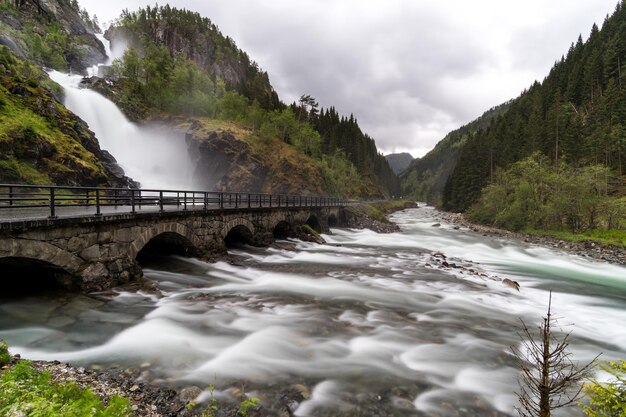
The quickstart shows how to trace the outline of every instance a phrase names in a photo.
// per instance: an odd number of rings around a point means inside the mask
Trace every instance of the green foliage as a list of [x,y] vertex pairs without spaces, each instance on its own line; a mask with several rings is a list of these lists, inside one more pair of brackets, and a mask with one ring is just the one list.
[[506,171],[497,171],[492,183],[485,187],[480,198],[470,209],[468,213],[470,220],[513,230],[529,229],[569,230],[573,233],[599,228],[618,229],[626,226],[624,222],[626,207],[623,201],[609,195],[609,184],[611,177],[607,168],[597,165],[580,168],[573,168],[564,163],[555,168],[546,157],[538,154],[515,163]]
[[254,409],[260,405],[260,399],[256,397],[251,397],[253,398],[248,398],[242,401],[239,407],[238,414],[242,417],[247,417],[250,410]]
[[12,357],[8,350],[8,344],[2,340],[0,340],[0,367],[6,365],[10,362]]
[[607,230],[599,229],[583,231],[579,233],[573,233],[569,231],[547,230],[523,229],[526,233],[537,236],[547,236],[566,241],[577,242],[594,242],[606,246],[614,246],[626,248],[626,230],[621,230],[611,229]]
[[586,415],[590,417],[626,417],[626,361],[622,360],[618,361],[614,361],[604,364],[601,368],[613,377],[606,384],[595,381],[586,386],[585,393],[589,399],[589,404],[583,406],[583,410]]
[[[189,10],[179,9],[166,5],[153,7],[148,6],[135,12],[124,11],[118,24],[134,46],[150,55],[150,48],[166,48],[171,56],[176,55],[178,50],[181,59],[192,62],[205,76],[212,80],[223,79],[224,86],[251,101],[256,100],[263,109],[271,110],[283,107],[269,82],[269,78],[245,52],[239,49],[231,38],[223,36],[219,30],[209,19]],[[169,35],[165,37],[161,36],[164,29]],[[168,43],[170,39],[176,39],[176,43]],[[219,98],[221,94],[215,94]]]
[[497,169],[508,169],[512,164],[537,152],[547,156],[552,164],[556,166],[565,161],[572,166],[578,167],[601,164],[613,171],[619,176],[626,174],[626,130],[623,125],[626,118],[626,47],[626,31],[623,24],[626,19],[626,7],[622,1],[617,4],[614,14],[605,20],[600,31],[595,24],[587,41],[583,42],[581,36],[570,48],[565,57],[558,61],[541,84],[537,82],[510,103],[508,111],[470,137],[462,148],[456,165],[445,186],[443,194],[443,207],[448,210],[465,211],[480,197],[480,192],[488,183]]
[[43,417],[54,417],[58,416],[71,417],[123,417],[132,415],[130,403],[127,399],[117,396],[111,397],[105,407],[98,396],[88,389],[83,390],[73,382],[65,383],[57,383],[53,382],[49,373],[36,371],[28,361],[20,361],[13,368],[6,371],[0,376],[0,415],[19,415]]

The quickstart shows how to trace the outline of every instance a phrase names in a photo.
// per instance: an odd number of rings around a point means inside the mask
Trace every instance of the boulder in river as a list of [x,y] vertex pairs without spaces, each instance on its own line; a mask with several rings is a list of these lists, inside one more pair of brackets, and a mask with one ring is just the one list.
[[506,278],[501,282],[505,285],[515,289],[518,291],[519,291],[520,286],[518,282],[507,278]]

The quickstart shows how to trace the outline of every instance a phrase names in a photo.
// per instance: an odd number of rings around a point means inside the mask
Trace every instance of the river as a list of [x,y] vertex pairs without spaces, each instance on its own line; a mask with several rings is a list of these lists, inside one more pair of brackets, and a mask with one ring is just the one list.
[[[520,242],[482,235],[444,223],[437,227],[437,211],[428,207],[400,211],[391,217],[403,231],[382,235],[368,230],[333,229],[324,246],[292,240],[293,247],[241,248],[230,251],[236,262],[206,263],[196,259],[167,257],[144,266],[146,277],[157,282],[163,296],[140,292],[117,291],[93,295],[52,294],[0,301],[0,337],[26,358],[67,361],[92,366],[142,366],[147,379],[172,386],[215,386],[215,396],[228,396],[232,386],[243,387],[269,405],[281,392],[296,387],[310,392],[310,398],[292,405],[295,416],[513,416],[518,369],[509,347],[519,345],[520,319],[535,329],[547,308],[550,289],[553,293],[553,310],[564,332],[571,332],[570,349],[575,360],[588,361],[601,352],[603,360],[626,358],[626,268],[587,259]],[[520,292],[502,284],[503,277],[519,281]],[[579,409],[564,409],[559,416],[580,416]],[[442,267],[443,256],[450,267]]]

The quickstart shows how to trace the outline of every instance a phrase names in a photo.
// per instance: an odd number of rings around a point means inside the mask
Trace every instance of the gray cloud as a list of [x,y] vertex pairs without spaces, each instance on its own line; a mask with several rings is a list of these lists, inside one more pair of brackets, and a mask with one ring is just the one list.
[[[284,101],[290,102],[303,93],[312,94],[325,107],[333,105],[342,113],[355,115],[366,132],[376,139],[379,149],[385,152],[410,150],[416,157],[434,146],[447,132],[469,122],[487,109],[516,96],[536,79],[541,80],[579,34],[587,35],[593,22],[601,23],[605,15],[613,10],[617,0],[566,0],[513,2],[490,0],[431,2],[407,0],[260,0],[213,0],[209,2],[186,0],[170,0],[170,4],[200,12],[216,24],[269,73],[271,81]],[[134,9],[153,2],[139,0],[123,1],[82,0],[81,5],[105,21],[117,16],[122,8]]]

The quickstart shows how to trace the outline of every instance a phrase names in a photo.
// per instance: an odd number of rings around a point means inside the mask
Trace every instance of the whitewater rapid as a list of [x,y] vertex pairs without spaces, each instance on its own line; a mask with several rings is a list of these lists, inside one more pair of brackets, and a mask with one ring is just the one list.
[[[484,236],[443,223],[441,227],[432,227],[438,213],[430,207],[403,211],[392,216],[403,232],[382,235],[368,230],[333,230],[325,245],[293,241],[296,250],[246,247],[233,251],[239,260],[235,265],[224,262],[209,264],[196,259],[169,257],[143,268],[147,277],[156,281],[164,297],[143,293],[119,292],[114,295],[38,297],[0,302],[0,339],[8,340],[14,351],[28,358],[68,361],[79,364],[144,366],[161,383],[178,386],[214,384],[220,389],[246,381],[264,401],[271,401],[269,390],[297,383],[311,387],[311,397],[297,405],[295,416],[352,415],[358,410],[365,416],[376,403],[398,415],[433,416],[513,416],[518,369],[509,347],[519,345],[520,319],[534,329],[546,311],[550,289],[553,293],[552,306],[564,332],[571,332],[571,350],[575,360],[588,361],[601,352],[603,360],[626,358],[626,268],[509,240]],[[520,292],[502,284],[504,277],[520,282]],[[457,267],[444,268],[436,261],[444,256]],[[566,409],[559,416],[580,416],[578,409]]]

